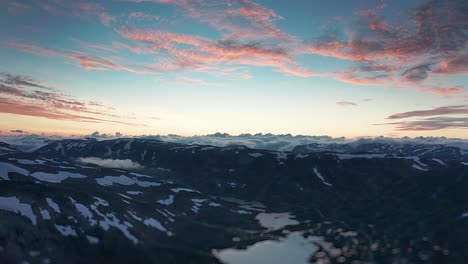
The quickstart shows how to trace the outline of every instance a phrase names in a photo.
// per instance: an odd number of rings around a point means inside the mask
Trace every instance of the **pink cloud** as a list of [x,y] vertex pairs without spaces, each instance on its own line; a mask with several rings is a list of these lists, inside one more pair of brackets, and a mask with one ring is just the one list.
[[[453,97],[457,95],[462,96],[467,93],[463,86],[459,87],[434,83],[432,76],[444,77],[455,74],[468,75],[466,30],[458,18],[463,17],[466,9],[461,1],[445,1],[433,0],[422,6],[413,10],[413,14],[407,18],[414,25],[391,24],[378,14],[381,8],[370,10],[363,10],[359,12],[360,16],[355,23],[347,22],[345,33],[343,36],[330,35],[323,39],[315,39],[304,47],[298,46],[299,53],[310,53],[345,60],[353,61],[358,67],[353,74],[338,76],[337,80],[360,85],[377,85],[390,88],[410,88],[418,91]],[[368,72],[366,76],[362,76],[364,72]]]
[[192,85],[209,86],[222,86],[222,84],[209,82],[205,81],[205,80],[193,78],[181,76],[182,77],[177,77],[176,80],[178,82],[184,83]]
[[[47,56],[60,56],[75,60],[86,70],[120,70],[139,73],[192,70],[207,72],[223,72],[223,68],[232,68],[248,66],[271,67],[277,72],[300,77],[332,77],[342,82],[360,85],[370,85],[388,88],[407,88],[452,98],[467,94],[463,86],[435,84],[433,76],[444,77],[453,74],[467,74],[466,40],[462,26],[456,18],[463,15],[458,1],[434,1],[413,10],[408,18],[414,25],[404,25],[388,22],[380,13],[385,6],[359,11],[356,23],[347,23],[344,35],[313,40],[308,44],[276,27],[276,22],[285,18],[273,10],[250,0],[219,1],[215,0],[196,1],[182,0],[125,0],[132,2],[151,2],[159,4],[170,4],[182,11],[185,18],[194,19],[215,29],[220,33],[220,39],[211,39],[206,37],[138,27],[138,22],[163,21],[162,17],[142,12],[132,12],[127,15],[127,20],[116,23],[119,18],[107,13],[103,6],[97,3],[81,1],[69,2],[56,0],[40,2],[43,8],[53,12],[83,17],[97,17],[103,25],[128,24],[115,29],[125,38],[134,42],[130,44],[115,41],[108,45],[85,43],[81,43],[84,48],[116,53],[122,49],[126,49],[137,54],[155,55],[155,63],[139,64],[140,70],[117,63],[118,60],[103,58],[80,52],[56,50],[38,47],[16,45],[19,49]],[[337,72],[321,72],[304,67],[299,62],[296,57],[305,54],[313,54],[355,62],[357,67]],[[250,74],[244,70],[242,78],[250,78]]]
[[140,124],[124,121],[130,119],[136,119],[133,117],[129,117],[118,113],[113,108],[97,102],[89,102],[78,100],[71,96],[54,91],[55,89],[46,86],[29,77],[0,73],[0,113],[42,117],[50,119],[102,123],[115,123],[129,125],[138,125]]
[[117,18],[104,11],[104,7],[100,4],[95,2],[73,1],[51,0],[44,0],[38,2],[39,7],[45,11],[53,15],[60,15],[73,16],[78,17],[84,19],[99,19],[103,25],[108,26],[117,21]]
[[156,15],[152,15],[142,12],[132,12],[128,15],[129,19],[129,20],[146,21],[153,21],[169,23],[169,20]]
[[106,70],[110,69],[117,70],[126,71],[134,73],[139,73],[139,71],[135,69],[118,64],[102,58],[84,53],[71,51],[67,51],[61,50],[42,47],[34,44],[18,42],[16,41],[11,41],[7,44],[12,47],[22,51],[28,52],[43,56],[56,57],[63,57],[75,60],[85,69],[92,70]]
[[104,26],[109,26],[113,23],[116,22],[116,17],[104,12],[100,13],[98,14],[100,15],[98,15],[102,24],[106,25]]
[[8,1],[6,4],[6,6],[8,13],[15,15],[23,14],[24,13],[31,9],[31,6],[21,2],[17,1]]
[[[145,45],[145,49],[155,54],[164,54],[168,55],[157,64],[145,66],[147,70],[158,72],[166,71],[193,70],[203,71],[211,68],[214,66],[223,66],[227,64],[269,67],[277,68],[280,72],[302,77],[319,76],[329,76],[337,73],[318,73],[299,66],[298,62],[284,49],[279,47],[271,47],[270,45],[259,42],[238,43],[234,41],[226,40],[218,41],[209,39],[204,37],[161,31],[144,30],[131,28],[122,28],[119,31],[124,37],[134,41],[141,45]],[[188,46],[181,47],[180,43]]]
[[186,16],[196,19],[224,33],[227,38],[239,39],[240,38],[258,38],[263,37],[284,40],[288,39],[290,36],[282,31],[274,25],[275,21],[283,18],[273,10],[265,7],[249,0],[235,0],[226,2],[215,0],[196,1],[184,0],[127,0],[133,2],[150,2],[175,5],[182,8],[185,12]]

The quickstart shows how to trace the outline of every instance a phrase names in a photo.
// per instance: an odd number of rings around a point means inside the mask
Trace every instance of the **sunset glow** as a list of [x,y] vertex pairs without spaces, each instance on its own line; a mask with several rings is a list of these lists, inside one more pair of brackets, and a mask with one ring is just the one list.
[[35,133],[70,135],[86,135],[95,131],[112,134],[135,135],[176,134],[186,136],[225,132],[230,134],[259,133],[343,136],[347,137],[384,136],[392,137],[439,136],[468,138],[468,45],[466,29],[468,6],[464,0],[434,1],[326,1],[172,0],[78,1],[49,0],[45,1],[3,1],[0,13],[0,119],[2,134]]

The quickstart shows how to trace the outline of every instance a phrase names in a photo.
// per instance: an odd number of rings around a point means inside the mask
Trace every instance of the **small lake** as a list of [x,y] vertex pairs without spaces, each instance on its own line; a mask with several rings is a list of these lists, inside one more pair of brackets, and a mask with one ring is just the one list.
[[[318,246],[314,242],[322,241],[322,237],[310,236],[306,238],[302,236],[303,232],[292,232],[277,240],[269,240],[258,242],[244,249],[240,249],[232,248],[215,251],[215,255],[223,262],[229,264],[245,264],[249,263],[264,264],[281,264],[288,263],[307,264],[310,257],[318,250]],[[261,226],[267,229],[267,232],[284,229],[287,226],[298,225],[299,222],[292,213],[288,212],[272,213],[267,213],[260,211],[255,217]],[[243,206],[253,206],[244,201]],[[261,207],[257,204],[253,207],[257,208]]]
[[229,264],[249,264],[253,263],[260,264],[280,264],[289,263],[306,264],[310,263],[309,258],[318,250],[318,246],[312,243],[322,239],[319,237],[315,237],[311,236],[307,238],[302,237],[302,232],[293,232],[286,236],[286,237],[276,241],[272,240],[258,242],[250,246],[246,249],[226,249],[217,251],[215,254],[222,262]]

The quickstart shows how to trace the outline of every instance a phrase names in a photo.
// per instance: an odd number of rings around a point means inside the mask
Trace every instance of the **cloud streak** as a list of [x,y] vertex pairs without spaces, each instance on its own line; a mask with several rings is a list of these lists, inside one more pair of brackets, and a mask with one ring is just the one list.
[[134,73],[140,73],[138,70],[118,64],[109,60],[88,54],[80,52],[68,51],[56,49],[48,48],[33,44],[15,41],[11,41],[7,43],[9,46],[22,51],[31,53],[46,57],[62,57],[74,60],[83,68],[89,70],[109,70],[109,69],[122,71],[126,71]]
[[56,91],[56,89],[49,87],[27,76],[14,75],[6,73],[0,73],[0,113],[39,117],[49,118],[47,119],[99,123],[111,123],[127,125],[140,125],[134,122],[124,121],[129,118],[115,112],[112,107],[109,107],[97,102],[86,102]]
[[460,114],[464,114],[468,115],[468,105],[456,105],[452,106],[446,106],[434,108],[435,109],[425,110],[411,111],[402,113],[394,114],[386,118],[389,119],[399,119],[413,117],[423,117],[432,116],[447,115]]
[[388,123],[388,124],[395,125],[397,130],[406,131],[426,131],[446,129],[468,129],[468,116],[463,117],[432,117],[424,119],[399,122]]
[[[230,40],[213,40],[198,36],[174,33],[165,31],[144,30],[136,28],[128,28],[124,27],[119,30],[120,34],[126,38],[135,41],[144,47],[147,53],[154,54],[163,54],[167,55],[157,64],[147,64],[144,69],[154,72],[161,72],[191,70],[206,72],[210,71],[214,68],[221,68],[226,65],[238,65],[276,68],[280,72],[301,77],[320,76],[329,76],[339,73],[320,73],[301,67],[297,61],[284,49],[280,47],[272,47],[262,42],[256,41],[251,41],[242,43]],[[183,49],[180,45],[184,45]]]
[[425,131],[445,129],[464,129],[468,128],[468,105],[454,105],[452,106],[444,106],[426,110],[420,110],[394,114],[387,117],[386,120],[410,119],[401,121],[387,123],[382,125],[396,125],[396,130],[411,131]]
[[335,103],[337,104],[336,105],[343,107],[354,107],[358,106],[358,104],[353,102],[347,101],[339,101]]

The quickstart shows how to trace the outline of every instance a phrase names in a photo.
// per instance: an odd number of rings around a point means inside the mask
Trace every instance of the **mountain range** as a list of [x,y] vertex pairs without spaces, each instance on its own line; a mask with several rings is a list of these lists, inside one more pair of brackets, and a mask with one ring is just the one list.
[[32,152],[23,152],[5,143],[0,143],[0,258],[6,263],[129,263],[245,263],[223,258],[227,249],[245,252],[263,241],[284,241],[295,233],[304,238],[320,238],[313,241],[315,247],[308,252],[306,261],[318,263],[464,263],[468,258],[468,197],[465,193],[468,186],[468,152],[461,148],[439,144],[347,143],[316,143],[296,146],[292,151],[275,151],[249,148],[241,145],[219,146],[174,143],[142,138],[123,138],[110,140],[80,139],[54,141]]

